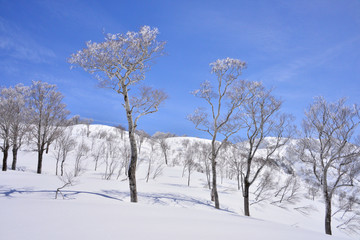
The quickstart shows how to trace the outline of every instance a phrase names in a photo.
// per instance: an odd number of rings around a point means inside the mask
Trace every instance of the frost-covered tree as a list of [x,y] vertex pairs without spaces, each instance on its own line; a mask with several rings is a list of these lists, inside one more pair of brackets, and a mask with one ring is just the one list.
[[151,138],[149,142],[150,146],[150,151],[148,155],[148,166],[147,173],[145,179],[146,177],[146,182],[150,181],[149,180],[150,175],[153,170],[152,167],[154,159],[156,155],[157,147],[158,142],[156,140],[152,139]]
[[212,170],[212,189],[211,193],[212,199],[215,203],[215,208],[220,209],[217,187],[217,178],[216,165],[219,152],[223,144],[227,142],[229,138],[239,131],[241,128],[240,120],[241,116],[241,106],[249,98],[249,88],[252,88],[253,83],[240,80],[239,78],[247,63],[237,59],[225,58],[227,59],[220,59],[210,64],[211,68],[211,73],[215,75],[216,79],[213,84],[209,81],[206,81],[201,84],[200,89],[193,91],[193,95],[202,99],[207,103],[209,109],[198,108],[193,114],[188,116],[188,119],[194,123],[196,129],[208,133],[211,137],[211,155],[210,155]]
[[199,147],[198,151],[200,162],[205,172],[206,177],[207,181],[207,186],[211,191],[211,164],[210,160],[211,152],[211,145],[206,143],[199,143]]
[[[105,163],[105,170],[103,178],[106,180],[110,180],[119,164],[120,149],[119,146],[117,146],[115,142],[111,140],[112,141],[106,141],[106,152],[104,161]],[[118,178],[121,173],[121,168],[120,168],[118,176]]]
[[168,152],[170,148],[169,144],[167,143],[166,138],[161,138],[159,139],[158,139],[161,150],[164,156],[165,164],[168,165]]
[[98,165],[99,160],[103,158],[105,154],[105,143],[101,143],[92,148],[91,155],[95,163],[94,170],[95,171],[97,171]]
[[14,109],[13,108],[12,98],[7,88],[2,88],[0,94],[1,92],[0,99],[0,136],[3,142],[0,146],[1,151],[3,152],[2,171],[7,171],[7,165],[8,153],[10,146],[10,132],[13,113]]
[[[101,87],[112,89],[123,96],[123,106],[126,112],[131,150],[131,158],[128,170],[130,193],[131,202],[137,202],[136,173],[136,168],[138,155],[136,143],[135,132],[139,118],[157,111],[159,106],[168,96],[162,91],[143,86],[138,88],[134,87],[145,79],[145,73],[150,69],[155,58],[164,54],[164,50],[165,42],[160,42],[156,40],[159,33],[158,29],[147,26],[142,26],[138,32],[128,32],[125,34],[108,34],[103,42],[99,43],[87,42],[85,48],[70,56],[69,62],[74,65],[82,67],[85,71],[96,75]],[[130,97],[130,88],[133,94]]]
[[12,147],[13,156],[13,160],[11,169],[14,170],[16,169],[17,157],[17,153],[22,143],[25,134],[29,126],[26,123],[26,118],[28,114],[26,106],[26,102],[28,93],[28,88],[23,86],[22,84],[19,84],[14,87],[4,88],[0,89],[0,137],[2,138],[3,142],[0,147],[3,153],[3,166],[2,170],[6,172],[7,166],[8,150]]
[[14,108],[10,132],[10,140],[12,149],[13,159],[11,169],[14,170],[16,169],[17,161],[17,154],[22,144],[24,139],[30,128],[29,123],[28,125],[29,119],[29,111],[28,107],[29,87],[18,84],[11,90],[14,94]]
[[242,174],[245,163],[244,159],[245,159],[244,155],[242,154],[238,148],[234,147],[233,146],[230,150],[231,156],[228,158],[231,171],[235,176],[237,181],[237,189],[239,190],[241,189],[242,181],[241,174]]
[[188,176],[187,183],[189,187],[190,185],[191,173],[194,171],[196,166],[195,157],[197,157],[199,148],[200,148],[200,144],[195,142],[196,143],[190,143],[186,149],[183,150],[185,150],[184,159],[184,169],[186,168]]
[[143,130],[138,130],[136,131],[137,139],[136,137],[138,148],[138,153],[140,156],[141,150],[142,145],[146,139],[150,138],[150,135]]
[[65,129],[62,131],[60,133],[56,139],[55,143],[56,149],[53,153],[54,156],[56,160],[56,175],[58,175],[59,163],[60,165],[60,176],[64,176],[64,165],[68,155],[68,153],[74,149],[76,145],[75,141],[71,135],[72,131],[70,127],[69,129]]
[[303,127],[304,137],[300,142],[298,149],[299,155],[301,160],[308,165],[310,174],[312,181],[320,185],[325,204],[325,233],[331,235],[332,201],[334,194],[342,188],[353,186],[354,181],[360,172],[359,160],[360,154],[360,148],[356,145],[352,144],[354,131],[360,123],[359,110],[357,105],[347,106],[345,99],[341,99],[336,102],[332,103],[327,102],[323,97],[317,97],[305,113],[305,117],[303,121]]
[[84,171],[84,167],[82,163],[84,159],[88,157],[88,152],[89,154],[90,149],[83,139],[77,146],[75,150],[75,160],[74,173],[74,177],[76,177],[78,176]]
[[30,108],[30,116],[29,122],[31,123],[30,136],[32,142],[37,146],[38,158],[37,173],[41,174],[42,170],[43,154],[48,147],[57,137],[61,132],[63,127],[68,123],[67,117],[70,111],[66,110],[66,106],[63,102],[63,96],[57,89],[56,85],[52,85],[45,82],[37,81],[33,81],[30,90],[30,96],[29,100]]
[[285,145],[294,131],[294,127],[291,123],[292,119],[289,115],[279,114],[279,112],[282,102],[271,94],[271,90],[266,90],[264,86],[259,82],[256,87],[251,89],[252,98],[246,101],[243,107],[243,114],[242,121],[244,124],[244,132],[245,137],[241,138],[242,141],[238,145],[245,159],[245,163],[241,170],[243,199],[244,199],[244,214],[250,217],[249,200],[250,187],[256,180],[263,169],[269,162],[272,158],[275,152]]

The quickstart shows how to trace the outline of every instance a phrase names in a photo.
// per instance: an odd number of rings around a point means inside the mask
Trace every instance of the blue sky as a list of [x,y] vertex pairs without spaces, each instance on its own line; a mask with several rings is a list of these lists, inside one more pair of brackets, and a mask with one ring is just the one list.
[[163,90],[169,94],[169,99],[159,112],[145,117],[139,123],[139,129],[143,129],[151,134],[157,131],[203,137],[207,136],[195,130],[193,125],[185,117],[203,102],[189,94],[203,81],[211,78],[209,64],[217,59],[228,57],[240,59],[247,62],[248,66],[241,78],[256,81],[261,81],[268,87],[274,87],[274,95],[284,100],[282,111],[293,114],[296,118],[296,123],[300,123],[305,109],[311,103],[314,96],[322,95],[332,102],[341,97],[348,97],[348,104],[360,103],[360,0],[316,0],[312,1],[294,0],[273,1],[269,0],[239,1],[152,1],[148,0],[138,1],[105,0],[101,1],[81,0],[64,1],[0,0],[0,86],[11,86],[19,83],[30,84],[32,80],[41,80],[57,85],[65,97],[65,102],[73,115],[78,114],[82,117],[96,119],[95,123],[114,125],[119,124],[126,125],[126,119],[121,104],[122,97],[110,90],[98,88],[96,80],[89,74],[78,68],[72,70],[66,60],[71,54],[84,47],[87,40],[103,41],[103,33],[123,33],[127,31],[137,31],[140,26],[146,25],[159,28],[160,34],[158,40],[167,41],[166,50],[168,56],[160,57],[147,75],[147,84]]

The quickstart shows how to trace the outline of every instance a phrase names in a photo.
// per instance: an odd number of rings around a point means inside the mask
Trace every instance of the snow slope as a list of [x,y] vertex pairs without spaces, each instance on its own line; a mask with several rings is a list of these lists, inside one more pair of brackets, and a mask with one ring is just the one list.
[[[146,158],[150,153],[150,143],[144,143],[137,176],[139,203],[129,203],[128,183],[124,173],[116,180],[116,173],[111,180],[103,180],[105,164],[103,160],[97,171],[94,171],[94,161],[89,155],[84,161],[84,171],[76,180],[75,185],[63,188],[64,199],[60,196],[54,200],[56,189],[64,184],[55,174],[55,161],[52,153],[54,149],[44,158],[43,171],[41,175],[35,173],[37,160],[36,153],[29,151],[32,146],[24,146],[19,154],[18,171],[0,172],[0,224],[1,238],[6,240],[33,239],[39,240],[46,239],[158,239],[259,239],[304,239],[308,240],[331,239],[348,239],[349,236],[335,228],[337,221],[333,222],[334,236],[326,236],[323,232],[323,206],[321,202],[304,199],[295,205],[279,206],[267,203],[251,205],[252,217],[244,217],[242,213],[242,201],[241,192],[237,190],[235,181],[225,179],[219,187],[221,210],[214,209],[209,197],[210,193],[206,186],[206,179],[203,173],[194,172],[191,177],[191,184],[187,187],[187,177],[182,177],[183,168],[179,166],[164,166],[161,153],[153,156],[154,162],[162,170],[162,174],[146,183],[147,162]],[[93,125],[89,139],[85,135],[86,126],[76,126],[72,133],[79,143],[82,139],[89,145],[100,144],[104,139],[90,137],[99,131],[117,132],[110,127]],[[179,138],[170,140],[171,146],[170,154],[174,154],[180,143]],[[73,169],[74,151],[68,157],[66,168],[68,172]],[[205,141],[190,138],[191,141]],[[360,236],[353,236],[355,240]]]

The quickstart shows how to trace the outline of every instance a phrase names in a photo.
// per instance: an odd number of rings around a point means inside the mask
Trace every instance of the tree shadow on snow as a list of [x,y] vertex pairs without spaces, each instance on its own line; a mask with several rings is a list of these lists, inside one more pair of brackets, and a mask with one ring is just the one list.
[[[56,190],[42,190],[22,189],[3,189],[0,185],[0,197],[15,198],[16,196],[14,195],[19,194],[23,194],[44,193],[51,193],[53,199],[56,193]],[[64,198],[75,198],[73,197],[82,194],[93,195],[102,197],[110,199],[119,201],[123,201],[123,200],[112,196],[101,193],[85,191],[68,190],[64,190],[60,191],[63,193]]]
[[[209,208],[214,209],[214,205],[213,202],[199,199],[182,194],[166,193],[138,193],[138,197],[140,198],[140,201],[144,201],[148,202],[152,204],[157,204],[166,206],[170,205],[182,207],[189,207],[197,205],[202,206]],[[104,190],[104,194],[114,195],[123,200],[130,197],[129,192],[123,192],[115,190]],[[219,210],[230,213],[237,214],[236,212],[232,211],[227,208],[223,208]]]
[[[199,199],[185,195],[181,194],[167,193],[138,193],[138,197],[140,198],[140,201],[148,202],[152,204],[169,205],[181,207],[188,208],[192,206],[205,206],[203,207],[214,209],[213,202],[202,199]],[[104,190],[100,193],[96,192],[85,191],[75,190],[63,190],[61,191],[65,199],[75,199],[75,197],[81,194],[97,196],[118,201],[123,201],[128,198],[130,198],[129,192],[125,192],[114,190]],[[43,193],[47,194],[47,198],[54,198],[57,190],[34,190],[30,188],[26,189],[4,188],[4,186],[0,186],[0,197],[11,198],[16,198],[18,194],[28,194]],[[219,210],[230,213],[237,214],[236,212],[232,211],[227,208],[223,208]],[[59,199],[63,199],[60,196]]]

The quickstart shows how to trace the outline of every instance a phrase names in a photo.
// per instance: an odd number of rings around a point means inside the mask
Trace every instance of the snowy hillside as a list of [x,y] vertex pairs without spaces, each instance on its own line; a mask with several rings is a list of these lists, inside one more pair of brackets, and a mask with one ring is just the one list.
[[[24,145],[19,153],[17,171],[9,170],[0,174],[0,206],[1,216],[0,221],[1,239],[13,240],[26,239],[157,239],[278,239],[304,239],[308,240],[331,239],[358,239],[359,235],[342,228],[342,220],[336,215],[333,219],[333,236],[324,235],[324,205],[319,195],[314,193],[314,199],[304,195],[309,191],[305,188],[305,184],[299,177],[297,182],[292,182],[293,194],[284,192],[282,200],[273,193],[277,190],[264,189],[262,195],[258,195],[259,188],[252,193],[251,217],[243,217],[243,199],[235,178],[224,169],[219,171],[219,193],[221,210],[215,210],[210,199],[210,193],[200,152],[201,148],[197,144],[191,170],[186,167],[189,151],[182,150],[193,143],[208,143],[208,140],[186,137],[166,138],[165,154],[158,141],[153,142],[145,138],[141,144],[137,175],[139,203],[130,203],[128,183],[125,173],[129,154],[126,133],[111,127],[99,125],[75,125],[68,133],[75,141],[64,163],[64,177],[56,176],[56,159],[60,142],[53,143],[48,154],[44,155],[43,174],[36,174],[37,154],[31,145]],[[274,185],[282,186],[291,175],[285,171],[289,161],[278,166]],[[55,200],[56,190],[64,185],[70,178],[71,184],[62,188]],[[60,161],[57,168],[60,176]]]

